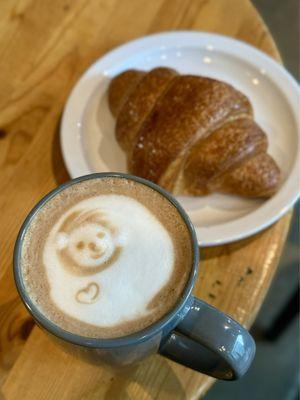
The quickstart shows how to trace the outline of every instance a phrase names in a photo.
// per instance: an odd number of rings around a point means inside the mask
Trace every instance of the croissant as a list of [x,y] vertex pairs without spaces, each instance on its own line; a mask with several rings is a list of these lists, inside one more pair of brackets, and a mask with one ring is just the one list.
[[176,195],[204,195],[214,192],[219,192],[252,197],[270,197],[277,191],[281,180],[281,172],[273,158],[267,153],[268,143],[267,136],[254,120],[252,107],[247,97],[230,85],[223,82],[205,77],[178,74],[174,69],[160,67],[147,72],[135,70],[128,70],[113,78],[110,84],[108,94],[109,107],[116,120],[115,132],[117,141],[127,155],[128,169],[131,173],[153,181]]

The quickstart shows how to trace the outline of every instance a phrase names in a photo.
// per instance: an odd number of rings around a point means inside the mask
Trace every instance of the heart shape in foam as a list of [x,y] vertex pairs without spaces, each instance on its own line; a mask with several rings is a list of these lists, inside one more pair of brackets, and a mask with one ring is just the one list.
[[84,288],[80,290],[76,293],[76,301],[82,304],[91,304],[97,301],[98,296],[100,291],[99,285],[95,282],[91,282]]

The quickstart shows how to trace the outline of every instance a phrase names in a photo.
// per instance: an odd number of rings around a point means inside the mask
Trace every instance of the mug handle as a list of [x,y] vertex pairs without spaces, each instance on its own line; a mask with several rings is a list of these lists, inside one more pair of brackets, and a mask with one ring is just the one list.
[[191,308],[181,322],[169,334],[162,342],[160,346],[159,353],[168,358],[192,369],[219,379],[228,380],[234,380],[240,378],[248,369],[255,355],[255,343],[252,337],[245,328],[228,316],[200,299],[193,297]]

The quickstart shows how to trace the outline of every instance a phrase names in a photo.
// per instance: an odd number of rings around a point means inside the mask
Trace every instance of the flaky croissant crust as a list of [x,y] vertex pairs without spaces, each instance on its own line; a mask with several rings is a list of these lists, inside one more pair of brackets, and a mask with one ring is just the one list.
[[252,107],[247,97],[230,85],[223,82],[205,77],[178,74],[174,69],[159,67],[148,72],[133,70],[128,70],[115,77],[110,83],[108,96],[110,109],[116,120],[116,137],[119,144],[126,153],[129,171],[159,184],[174,194],[203,195],[215,192],[220,192],[252,197],[269,197],[277,191],[280,184],[281,176],[280,170],[273,158],[267,153],[268,143],[267,136],[254,121]]

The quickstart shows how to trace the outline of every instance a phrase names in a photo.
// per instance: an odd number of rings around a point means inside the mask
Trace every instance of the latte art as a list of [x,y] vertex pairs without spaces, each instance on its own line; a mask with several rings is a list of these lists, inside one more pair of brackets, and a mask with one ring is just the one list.
[[89,275],[104,269],[116,261],[120,254],[122,247],[118,245],[117,232],[116,228],[110,223],[104,212],[99,209],[91,209],[89,210],[81,210],[75,211],[66,217],[62,222],[54,241],[53,245],[56,249],[61,262],[61,265],[72,273],[79,275]]
[[127,335],[145,328],[159,319],[171,309],[180,296],[188,278],[191,265],[192,251],[189,231],[177,210],[172,203],[158,192],[143,184],[128,179],[113,176],[106,178],[92,178],[73,184],[61,190],[44,204],[30,221],[22,242],[21,269],[25,287],[32,301],[48,319],[63,329],[76,334],[90,337],[109,338]]
[[140,315],[145,316],[151,312],[148,306],[157,293],[166,285],[172,274],[174,263],[174,250],[172,240],[168,233],[158,220],[141,204],[135,200],[121,195],[104,195],[93,197],[79,202],[64,214],[60,218],[50,231],[45,244],[43,261],[46,271],[50,288],[50,296],[55,305],[70,316],[90,324],[101,326],[112,326],[124,320],[131,320]]
[[99,287],[97,283],[91,282],[87,287],[82,289],[77,292],[76,297],[76,301],[80,303],[86,304],[90,304],[96,301],[98,301],[97,300],[99,293]]

